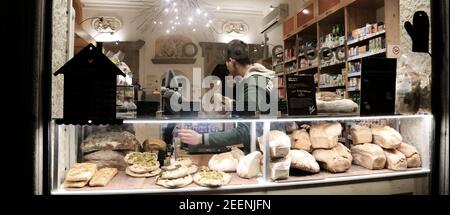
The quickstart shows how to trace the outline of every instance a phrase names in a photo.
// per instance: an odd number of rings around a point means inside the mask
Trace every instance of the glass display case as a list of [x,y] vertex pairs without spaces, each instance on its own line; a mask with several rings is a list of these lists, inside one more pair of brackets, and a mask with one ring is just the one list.
[[137,107],[134,101],[135,96],[134,95],[134,86],[130,85],[131,86],[125,85],[117,85],[116,88],[116,117],[119,119],[136,118],[137,116]]
[[[125,119],[122,125],[62,125],[52,124],[52,141],[50,146],[51,176],[52,194],[124,194],[147,193],[183,193],[187,192],[210,193],[350,193],[349,188],[354,193],[379,193],[383,190],[392,193],[428,193],[428,179],[431,173],[434,121],[432,115],[395,115],[393,116],[359,117],[317,117],[232,118],[193,118]],[[177,133],[180,128],[197,130],[202,136],[203,144],[196,147],[208,147],[215,150],[193,150],[186,144],[181,141]],[[213,143],[205,144],[205,133],[211,138],[215,134],[228,132],[238,130],[243,137],[241,142]],[[112,172],[100,171],[105,167],[109,167]],[[139,164],[138,159],[145,159]],[[97,175],[103,173],[103,178]]]

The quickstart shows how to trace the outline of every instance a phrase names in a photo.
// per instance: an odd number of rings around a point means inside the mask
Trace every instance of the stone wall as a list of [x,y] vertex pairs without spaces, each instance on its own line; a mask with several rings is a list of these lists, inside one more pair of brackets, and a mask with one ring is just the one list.
[[[424,10],[431,18],[430,7],[430,0],[400,0],[400,23],[401,27],[400,34],[400,44],[402,52],[402,57],[399,58],[398,65],[397,82],[404,77],[405,73],[413,71],[415,72],[411,72],[417,76],[412,77],[417,80],[419,87],[417,91],[417,96],[414,97],[419,103],[419,112],[431,112],[431,57],[425,53],[412,53],[412,42],[410,37],[403,26],[406,21],[412,22],[415,11]],[[430,31],[430,38],[429,42],[430,46],[430,53],[431,51],[431,28]],[[409,65],[408,69],[405,68]]]
[[[67,54],[68,52],[67,47],[68,18],[68,0],[54,0],[53,2],[52,37],[52,74],[65,64],[67,60]],[[52,118],[61,118],[63,115],[63,76],[52,76]]]

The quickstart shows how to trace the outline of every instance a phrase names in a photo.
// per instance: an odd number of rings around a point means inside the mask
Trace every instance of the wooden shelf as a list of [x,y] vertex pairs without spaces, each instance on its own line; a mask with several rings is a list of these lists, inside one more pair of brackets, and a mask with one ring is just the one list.
[[351,72],[353,73],[348,73],[347,76],[348,78],[352,77],[356,77],[361,76],[361,72]]
[[346,60],[348,61],[351,61],[363,58],[372,56],[384,53],[386,53],[386,49],[384,49],[386,48],[382,49],[372,52],[370,51],[364,54],[357,55],[357,56],[350,57]]
[[345,85],[319,85],[320,90],[321,89],[334,88],[338,88],[345,87]]
[[355,87],[348,87],[347,90],[348,91],[350,92],[355,91],[361,91]]
[[344,64],[345,66],[345,61],[343,61],[329,65],[324,66],[320,66],[320,69],[330,68],[331,67],[340,65]]
[[285,64],[298,60],[295,58],[295,57],[288,60],[284,61],[284,65]]
[[318,66],[317,65],[313,65],[313,66],[306,67],[298,69],[297,71],[299,71],[299,72],[308,70],[313,69],[317,69]]
[[347,42],[347,45],[351,45],[367,40],[378,36],[386,33],[385,29],[384,31],[383,29],[382,31],[370,34],[367,35],[354,40],[350,41]]

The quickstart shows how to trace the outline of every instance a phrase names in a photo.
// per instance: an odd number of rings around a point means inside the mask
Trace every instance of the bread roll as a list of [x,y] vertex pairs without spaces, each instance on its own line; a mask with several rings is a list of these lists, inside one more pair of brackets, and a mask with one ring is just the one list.
[[365,143],[360,145],[355,145],[351,147],[351,152],[353,159],[353,163],[371,170],[382,169],[385,167],[386,161],[386,157],[382,148],[379,146],[375,144],[369,143]]
[[[291,141],[289,136],[285,133],[281,131],[276,130],[272,130],[269,134],[269,138],[270,156],[272,158],[283,158],[287,156],[291,147]],[[264,141],[263,136],[262,136],[258,138],[258,139],[260,150],[264,151]]]
[[421,167],[421,158],[416,148],[413,146],[409,144],[402,142],[399,148],[396,149],[405,155],[407,162],[407,166],[408,168],[412,168]]
[[235,172],[240,160],[244,157],[244,153],[240,150],[237,148],[233,148],[232,151],[219,154],[216,154],[212,156],[208,163],[209,168],[212,170],[223,172]]
[[395,149],[384,149],[384,152],[387,160],[386,164],[386,168],[393,170],[405,170],[407,167],[407,161],[405,155],[403,154],[399,151]]
[[329,171],[330,172],[335,173],[344,172],[351,168],[352,158],[352,154],[351,156],[350,150],[340,143],[339,142],[336,146],[331,149],[322,149],[314,150],[313,154],[314,158],[318,161],[321,167]]
[[237,173],[239,177],[246,178],[251,178],[259,176],[261,173],[261,164],[262,154],[258,150],[247,155],[243,158],[240,161],[237,167]]
[[162,151],[166,151],[167,147],[166,143],[162,140],[157,138],[150,138],[146,140],[145,140],[142,145],[143,151],[145,152]]
[[312,150],[311,143],[310,139],[309,134],[305,129],[303,129],[294,131],[293,132],[291,135],[291,138],[292,148],[297,149],[304,150],[308,152],[311,152]]
[[270,176],[272,180],[276,180],[287,179],[289,176],[289,170],[291,162],[291,159],[289,158],[281,158],[283,159],[278,159],[270,162],[269,166],[270,170]]
[[379,145],[385,149],[395,149],[399,147],[402,141],[402,138],[400,134],[394,129],[388,126],[373,126],[371,130],[373,135],[374,143],[378,144]]
[[325,123],[315,124],[311,126],[310,131],[310,138],[312,146],[312,148],[317,149],[330,149],[336,146],[338,142],[338,137],[341,133],[342,131],[342,127],[340,123],[336,122],[334,123]]
[[372,133],[369,127],[357,125],[353,125],[351,129],[352,141],[353,144],[357,144],[370,143],[372,142]]
[[301,170],[307,172],[316,173],[320,171],[320,169],[319,165],[313,156],[309,153],[303,150],[290,150],[289,157],[291,160],[291,168],[293,168]]

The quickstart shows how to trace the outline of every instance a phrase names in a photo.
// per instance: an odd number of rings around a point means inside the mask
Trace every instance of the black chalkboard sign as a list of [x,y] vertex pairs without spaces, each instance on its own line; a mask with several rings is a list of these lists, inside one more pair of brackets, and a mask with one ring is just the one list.
[[286,76],[286,85],[288,104],[288,116],[305,115],[316,115],[317,113],[316,98],[315,93],[316,87],[314,83],[314,75],[304,74],[305,75]]

